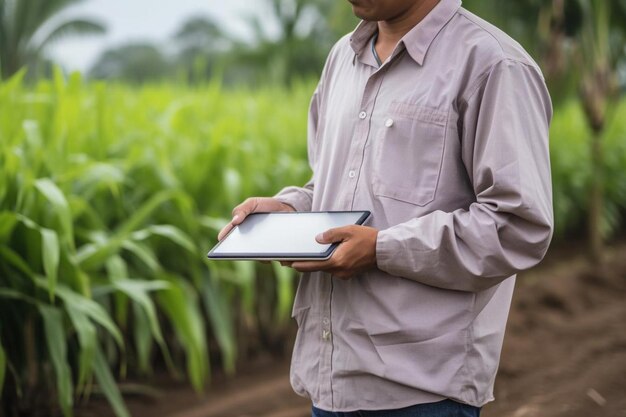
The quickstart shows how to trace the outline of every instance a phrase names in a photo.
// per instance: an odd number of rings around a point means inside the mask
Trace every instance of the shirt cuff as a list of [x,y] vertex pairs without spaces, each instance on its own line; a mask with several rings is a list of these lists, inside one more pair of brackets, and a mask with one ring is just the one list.
[[283,203],[287,204],[291,206],[298,212],[304,212],[311,211],[312,204],[312,200],[309,194],[305,189],[298,187],[286,187],[273,197]]
[[414,239],[414,228],[407,228],[399,226],[379,231],[376,244],[376,257],[377,267],[381,270],[393,275],[409,278],[413,277],[421,271],[426,271],[438,268],[439,259],[436,253],[431,249],[420,243],[418,239]]
[[401,242],[393,237],[388,229],[384,230],[380,230],[377,235],[376,246],[376,262],[378,268],[384,271],[389,270],[392,264],[394,257],[401,252]]

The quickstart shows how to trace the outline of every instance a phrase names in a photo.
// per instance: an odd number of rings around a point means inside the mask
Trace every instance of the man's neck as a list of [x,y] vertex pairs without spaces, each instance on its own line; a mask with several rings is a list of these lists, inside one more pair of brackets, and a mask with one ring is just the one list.
[[378,38],[376,42],[376,50],[383,61],[389,56],[402,37],[429,14],[432,9],[439,3],[439,0],[423,0],[421,1],[416,1],[413,6],[400,15],[391,19],[382,21],[378,21]]

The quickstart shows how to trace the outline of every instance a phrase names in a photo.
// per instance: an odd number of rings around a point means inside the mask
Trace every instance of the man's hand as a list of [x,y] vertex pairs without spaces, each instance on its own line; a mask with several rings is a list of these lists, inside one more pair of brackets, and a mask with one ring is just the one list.
[[247,199],[242,203],[234,208],[232,212],[233,218],[218,234],[218,240],[222,240],[230,231],[235,226],[243,222],[248,215],[255,212],[263,212],[296,211],[293,207],[274,198],[266,197],[253,197]]
[[283,265],[289,266],[301,272],[305,272],[322,271],[330,273],[339,278],[348,279],[358,272],[374,267],[376,264],[376,243],[378,230],[370,227],[354,225],[331,229],[317,236],[316,239],[319,243],[330,243],[341,242],[329,260],[321,261],[298,261],[291,263],[283,261]]

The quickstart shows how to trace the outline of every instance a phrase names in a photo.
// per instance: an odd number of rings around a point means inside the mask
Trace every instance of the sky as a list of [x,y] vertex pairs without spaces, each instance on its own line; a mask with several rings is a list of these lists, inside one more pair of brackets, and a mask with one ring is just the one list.
[[239,37],[245,38],[250,36],[243,16],[251,14],[264,15],[260,0],[86,0],[81,3],[64,11],[57,19],[73,17],[89,17],[106,25],[107,31],[105,35],[82,37],[70,37],[60,40],[49,49],[50,56],[69,70],[88,70],[104,49],[135,41],[149,41],[161,44],[171,37],[185,20],[191,17],[202,15],[212,18],[227,31]]

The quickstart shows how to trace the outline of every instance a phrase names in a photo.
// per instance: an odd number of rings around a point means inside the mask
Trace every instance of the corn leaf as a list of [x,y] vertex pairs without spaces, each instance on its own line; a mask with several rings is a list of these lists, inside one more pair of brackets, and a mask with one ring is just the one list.
[[149,199],[140,207],[136,210],[130,218],[120,225],[116,231],[116,235],[119,237],[124,238],[129,234],[135,230],[149,218],[153,211],[157,209],[160,205],[176,196],[177,192],[176,190],[165,190],[156,194]]
[[6,211],[2,211],[0,214],[0,243],[3,243],[7,241],[15,226],[17,222],[17,218],[15,213],[10,212]]
[[218,284],[214,280],[209,277],[204,277],[203,284],[201,289],[205,311],[221,350],[225,371],[230,374],[234,374],[237,351],[235,336],[234,323],[231,311],[231,306],[227,301],[226,294],[223,294]]
[[168,239],[191,252],[194,253],[196,250],[194,243],[183,231],[176,227],[171,225],[152,225],[144,229],[137,231],[132,234],[132,238],[136,240],[142,240],[147,238],[152,235],[161,236]]
[[145,373],[151,373],[150,362],[150,357],[152,350],[152,342],[153,338],[149,320],[144,310],[137,303],[133,303],[132,308],[134,320],[133,334],[135,343],[139,371]]
[[123,242],[121,239],[111,238],[103,242],[88,243],[80,247],[77,251],[76,258],[81,268],[87,271],[92,271],[97,270],[103,266],[109,258],[117,254]]
[[124,279],[128,277],[128,268],[124,260],[120,256],[116,255],[109,258],[106,262],[106,268],[108,277],[113,281]]
[[130,417],[130,414],[127,409],[105,357],[103,353],[96,344],[93,367],[93,371],[100,388],[111,405],[116,416],[119,417]]
[[78,379],[77,388],[79,392],[82,391],[85,385],[89,379],[92,371],[97,340],[97,335],[95,326],[89,319],[87,315],[80,309],[75,307],[71,304],[65,302],[65,308],[75,330],[77,334],[80,346]]
[[[77,293],[63,285],[59,284],[56,289],[56,294],[67,304],[71,305],[74,309],[79,311],[86,315],[91,320],[99,324],[108,331],[108,332],[117,343],[119,347],[123,349],[124,346],[121,334],[119,330],[106,311],[102,306],[91,299]],[[36,281],[39,286],[45,286],[46,284],[45,280],[37,279]]]
[[0,97],[4,98],[3,96],[7,95],[12,92],[18,90],[22,85],[23,80],[25,75],[27,71],[27,67],[23,67],[13,75],[6,81],[0,84]]
[[230,222],[230,220],[225,218],[221,218],[205,216],[202,216],[199,220],[200,224],[205,227],[215,232],[219,232],[224,226]]
[[226,168],[223,175],[224,189],[226,193],[226,197],[231,206],[233,207],[240,201],[241,197],[241,191],[242,185],[241,174],[236,170],[232,168]]
[[119,192],[119,185],[123,183],[125,179],[124,171],[119,167],[109,163],[101,162],[90,164],[85,169],[80,172],[80,175],[77,179],[79,188],[85,190],[86,193],[94,193],[99,186],[106,186],[113,195],[117,195]]
[[[125,294],[143,309],[149,330],[159,346],[170,369],[175,369],[166,344],[164,340],[158,320],[155,306],[148,294],[149,291],[165,290],[170,288],[170,284],[166,281],[146,281],[125,279],[123,280],[118,280],[113,283],[114,287]],[[148,349],[143,346],[145,356],[149,354]],[[141,341],[145,343],[142,337]]]
[[277,280],[277,297],[278,303],[276,311],[277,319],[278,323],[287,321],[290,315],[293,297],[293,283],[295,276],[295,271],[291,268],[281,266],[279,262],[272,262],[273,269]]
[[[114,281],[124,279],[129,276],[127,264],[122,257],[118,255],[114,255],[107,260],[105,265],[108,277],[110,281]],[[128,297],[118,292],[114,295],[115,313],[115,317],[118,323],[127,323],[128,313]]]
[[63,193],[54,182],[47,178],[42,178],[35,181],[35,186],[44,197],[50,202],[59,218],[66,241],[73,247],[73,231],[71,211],[68,203]]
[[141,243],[130,240],[125,240],[122,245],[122,247],[132,253],[136,256],[154,273],[158,272],[161,268],[161,267],[152,249],[148,246]]
[[58,391],[58,398],[63,414],[67,417],[72,415],[72,402],[73,404],[71,371],[67,362],[67,347],[62,313],[58,308],[42,305],[38,305],[43,321],[48,352],[56,375],[56,387]]
[[208,372],[208,363],[206,339],[200,313],[194,295],[185,282],[176,278],[163,275],[171,284],[170,288],[159,292],[158,296],[159,304],[171,322],[176,323],[174,330],[186,353],[187,361],[187,372],[194,388],[199,391],[201,390]]
[[255,263],[251,261],[239,261],[234,263],[235,265],[236,275],[234,275],[235,282],[239,285],[242,291],[243,305],[245,309],[249,314],[253,314],[254,302],[254,285],[256,277]]
[[47,228],[41,228],[42,246],[42,253],[44,270],[48,281],[49,297],[51,301],[53,301],[56,286],[60,256],[60,250],[58,237],[55,231]]
[[3,390],[4,383],[6,372],[7,364],[7,360],[6,353],[2,345],[1,340],[0,341],[0,398],[1,398]]
[[19,254],[9,247],[5,246],[0,246],[0,257],[6,261],[7,263],[27,276],[32,278],[34,277],[34,273],[31,269],[28,264]]

